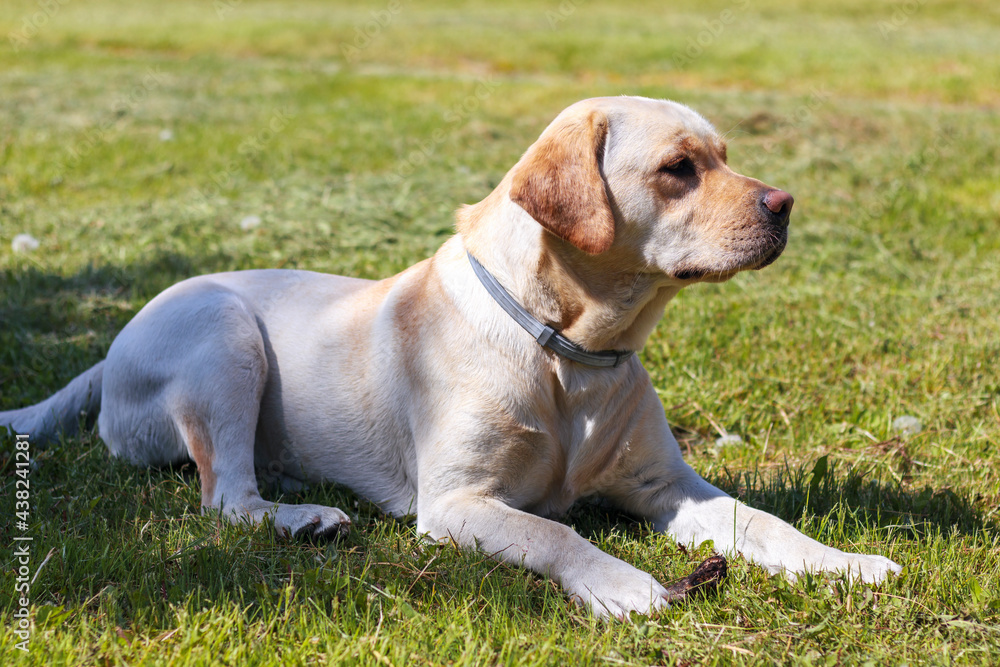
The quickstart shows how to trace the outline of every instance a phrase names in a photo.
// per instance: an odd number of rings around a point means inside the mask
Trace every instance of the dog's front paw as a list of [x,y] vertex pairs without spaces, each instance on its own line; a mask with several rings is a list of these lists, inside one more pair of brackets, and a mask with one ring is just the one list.
[[615,568],[603,568],[599,571],[586,573],[590,576],[581,576],[570,582],[564,581],[564,586],[572,599],[587,606],[595,615],[601,618],[613,617],[625,621],[633,611],[647,616],[669,606],[668,599],[668,591],[650,575],[630,566],[619,560]]
[[855,578],[859,578],[862,582],[872,584],[882,582],[889,574],[896,575],[902,571],[902,566],[885,557],[877,555],[853,554],[845,553],[844,556],[846,563],[837,570]]
[[833,573],[868,584],[878,584],[890,575],[899,574],[902,570],[902,566],[887,558],[879,555],[857,554],[844,552],[830,548],[818,562],[811,562],[806,561],[797,567],[791,568],[784,565],[765,566],[771,574],[782,573],[788,581],[796,582],[798,575],[807,571],[816,573],[823,572]]

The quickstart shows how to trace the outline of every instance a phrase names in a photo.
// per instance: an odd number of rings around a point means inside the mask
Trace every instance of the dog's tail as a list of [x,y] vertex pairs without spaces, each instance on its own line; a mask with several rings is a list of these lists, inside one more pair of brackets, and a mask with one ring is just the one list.
[[40,403],[16,410],[0,412],[0,426],[8,426],[14,433],[29,435],[34,442],[39,444],[55,440],[62,434],[72,435],[77,432],[81,417],[90,424],[100,411],[104,360],[75,378],[62,389]]

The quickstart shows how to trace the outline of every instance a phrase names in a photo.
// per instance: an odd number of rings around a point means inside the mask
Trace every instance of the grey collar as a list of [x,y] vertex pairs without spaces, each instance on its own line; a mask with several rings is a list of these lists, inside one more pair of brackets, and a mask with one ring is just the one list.
[[559,355],[587,366],[600,368],[617,367],[635,355],[633,351],[620,351],[608,350],[596,352],[589,352],[571,341],[552,328],[540,322],[525,310],[506,290],[471,254],[466,252],[475,273],[487,291],[493,298],[517,323],[534,337],[539,344],[550,349]]

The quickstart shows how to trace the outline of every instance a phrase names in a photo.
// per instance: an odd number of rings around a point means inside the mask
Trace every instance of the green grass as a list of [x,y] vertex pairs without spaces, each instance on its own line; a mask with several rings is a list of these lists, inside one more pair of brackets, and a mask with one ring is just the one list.
[[[51,555],[31,589],[35,626],[28,655],[14,649],[14,538],[14,441],[4,438],[1,465],[0,663],[7,664],[744,664],[987,664],[1000,662],[1000,539],[998,535],[1000,414],[1000,142],[1000,8],[992,1],[888,3],[786,0],[712,1],[673,9],[661,3],[405,3],[357,54],[343,49],[387,2],[365,9],[316,1],[54,2],[49,15],[31,0],[17,0],[0,9],[0,410],[40,400],[103,357],[115,334],[156,292],[192,274],[256,267],[296,267],[371,278],[387,276],[429,255],[451,232],[455,207],[482,199],[559,109],[585,96],[631,93],[676,99],[699,109],[728,137],[731,165],[796,196],[789,247],[776,265],[721,285],[695,286],[673,303],[642,355],[691,464],[717,485],[840,548],[882,553],[905,565],[904,574],[875,588],[812,577],[791,585],[737,559],[721,595],[628,624],[598,624],[541,577],[445,546],[423,547],[413,526],[387,519],[343,489],[324,485],[291,499],[341,506],[356,515],[355,532],[338,545],[298,544],[200,516],[198,483],[189,470],[140,471],[110,459],[93,433],[36,452],[31,477],[32,572]],[[584,503],[565,519],[604,549],[666,580],[683,576],[711,549],[686,550],[627,516]],[[903,414],[918,416],[925,428],[914,437],[895,434],[891,421]],[[11,239],[30,232],[42,245],[29,255],[11,251]],[[713,444],[719,428],[742,435],[744,444],[720,450]],[[46,18],[27,42],[9,39],[38,15]],[[260,227],[243,232],[239,220],[260,215]],[[686,55],[701,36],[701,54]]]

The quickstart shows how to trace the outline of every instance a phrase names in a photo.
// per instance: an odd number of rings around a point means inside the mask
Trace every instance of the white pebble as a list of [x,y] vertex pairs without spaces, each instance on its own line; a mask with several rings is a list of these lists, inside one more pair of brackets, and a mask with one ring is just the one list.
[[240,222],[239,225],[241,229],[245,231],[253,229],[257,227],[261,224],[261,217],[254,215],[244,217]]
[[715,444],[716,448],[722,448],[740,445],[743,444],[743,439],[738,434],[727,434],[716,439]]
[[12,241],[11,247],[14,252],[25,253],[33,251],[39,248],[40,242],[32,236],[28,234],[18,234]]
[[905,436],[910,436],[915,435],[922,430],[922,423],[915,417],[907,415],[903,415],[895,419],[892,424],[892,428],[896,431]]
[[174,140],[174,133],[169,129],[162,129],[159,134],[159,141],[166,142]]

